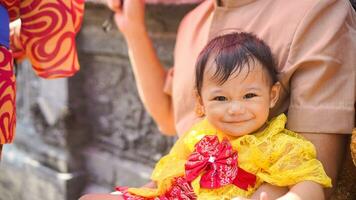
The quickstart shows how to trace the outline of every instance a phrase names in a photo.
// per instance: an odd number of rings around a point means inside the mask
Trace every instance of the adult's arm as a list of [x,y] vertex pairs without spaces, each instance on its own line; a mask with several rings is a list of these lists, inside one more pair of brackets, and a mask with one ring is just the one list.
[[302,182],[297,184],[292,187],[289,192],[281,197],[277,198],[277,200],[324,200],[325,198],[323,191],[322,186],[317,183],[310,181],[304,181]]
[[[276,199],[284,195],[289,191],[288,187],[281,187],[269,184],[270,183],[265,183],[261,185],[252,196],[251,199],[257,199],[261,200]],[[264,194],[261,193],[266,193]]]
[[280,187],[276,186],[266,183],[260,186],[256,192],[252,195],[251,199],[246,198],[242,198],[238,197],[232,199],[235,200],[317,200],[322,200],[324,199],[324,195],[322,187],[317,183],[310,181],[303,181],[293,186],[290,190],[286,187]]
[[[355,37],[356,29],[356,15],[349,1],[345,0],[321,0],[315,2],[314,6],[308,11],[298,26],[291,44],[289,56],[287,62],[290,64],[289,69],[294,70],[293,75],[290,80],[290,104],[288,112],[288,121],[287,128],[296,132],[300,133],[315,145],[317,153],[317,157],[322,163],[328,176],[331,178],[334,186],[336,185],[338,171],[342,162],[347,139],[354,125],[355,113],[354,106],[355,100],[356,76],[355,72],[356,58],[353,53],[356,51],[356,41]],[[326,200],[330,197],[331,190],[326,190],[325,195]],[[298,184],[290,189],[291,191],[298,190]]]
[[129,56],[132,66],[138,90],[140,97],[145,107],[157,124],[161,132],[168,135],[175,135],[175,129],[171,96],[164,92],[164,88],[166,77],[166,71],[159,60],[147,31],[144,20],[145,6],[143,0],[125,0],[124,6],[121,6],[118,0],[108,0],[108,4],[111,9],[115,11],[115,21],[119,29],[122,33],[128,45],[129,52]]

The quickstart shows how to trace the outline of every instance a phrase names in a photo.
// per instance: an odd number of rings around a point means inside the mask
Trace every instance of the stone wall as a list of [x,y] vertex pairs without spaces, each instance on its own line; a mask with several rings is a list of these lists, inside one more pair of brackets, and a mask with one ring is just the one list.
[[[93,6],[89,4],[86,9],[84,24],[78,38],[79,57],[82,70],[70,81],[70,85],[75,85],[75,90],[70,88],[73,108],[76,114],[81,116],[83,121],[89,122],[88,129],[91,139],[84,151],[87,169],[90,174],[86,192],[99,191],[109,191],[115,185],[131,185],[138,186],[147,182],[154,163],[165,153],[169,150],[175,139],[166,137],[160,134],[151,118],[144,109],[139,99],[134,79],[128,58],[126,45],[121,35],[114,26],[110,32],[104,32],[101,27],[106,18],[110,16],[108,10],[99,6]],[[164,65],[171,66],[173,59],[172,55],[178,23],[185,13],[190,10],[193,6],[154,6],[150,5],[147,11],[146,21],[157,52]],[[80,94],[78,99],[78,90]]]

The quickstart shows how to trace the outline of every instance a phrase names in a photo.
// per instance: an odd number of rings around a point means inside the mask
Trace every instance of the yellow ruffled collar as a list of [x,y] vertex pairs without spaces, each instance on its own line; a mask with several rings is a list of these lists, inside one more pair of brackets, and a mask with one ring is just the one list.
[[232,143],[237,143],[235,142],[246,140],[247,138],[254,137],[258,138],[262,140],[272,137],[277,134],[284,130],[285,130],[285,126],[287,119],[286,114],[281,114],[266,123],[266,128],[260,131],[250,134],[242,136],[237,137],[228,135],[220,131],[213,126],[206,118],[201,121],[193,126],[190,131],[189,131],[183,136],[184,142],[189,148],[193,152],[195,144],[201,140],[204,136],[209,135],[214,135],[218,136],[219,140],[222,141],[225,137]]

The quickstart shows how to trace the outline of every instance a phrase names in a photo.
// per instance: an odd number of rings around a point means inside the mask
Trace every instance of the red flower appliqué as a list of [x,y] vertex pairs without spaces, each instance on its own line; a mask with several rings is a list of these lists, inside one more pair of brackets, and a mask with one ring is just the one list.
[[238,156],[237,152],[233,150],[231,145],[227,139],[225,139],[220,143],[217,136],[204,136],[195,146],[195,151],[189,156],[188,160],[185,165],[185,173],[187,181],[190,182],[197,178],[202,172],[202,176],[200,182],[201,187],[210,189],[217,188],[230,184],[233,184],[242,189],[247,190],[248,186],[254,186],[256,181],[256,176],[238,167]]

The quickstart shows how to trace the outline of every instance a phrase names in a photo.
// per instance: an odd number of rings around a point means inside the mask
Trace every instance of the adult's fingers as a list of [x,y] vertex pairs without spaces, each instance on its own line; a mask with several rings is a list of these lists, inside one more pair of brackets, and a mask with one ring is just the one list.
[[122,4],[123,0],[106,0],[108,7],[115,12],[117,12],[121,11],[122,7]]

